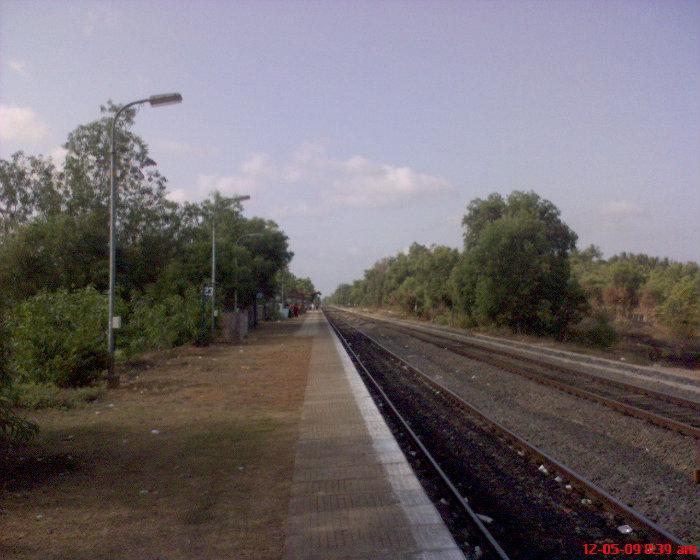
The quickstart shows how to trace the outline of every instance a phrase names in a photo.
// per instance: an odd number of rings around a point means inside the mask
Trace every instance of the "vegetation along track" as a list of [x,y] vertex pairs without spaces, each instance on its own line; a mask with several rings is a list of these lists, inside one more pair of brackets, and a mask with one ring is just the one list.
[[[398,357],[374,339],[343,320],[336,311],[326,314],[360,366],[360,370],[382,389],[392,408],[402,415],[426,450],[457,491],[480,516],[492,536],[511,559],[566,559],[584,557],[584,544],[613,549],[620,546],[621,557],[630,556],[649,543],[662,543],[675,551],[682,545],[680,540],[489,418],[456,395]],[[646,553],[644,557],[689,558],[684,555]],[[634,529],[627,533],[624,525]]]
[[476,361],[483,362],[573,395],[596,402],[608,407],[685,435],[700,439],[700,403],[672,395],[575,369],[518,353],[489,347],[462,339],[458,340],[449,335],[419,327],[398,325],[394,322],[358,315],[363,321],[376,322],[387,328]]

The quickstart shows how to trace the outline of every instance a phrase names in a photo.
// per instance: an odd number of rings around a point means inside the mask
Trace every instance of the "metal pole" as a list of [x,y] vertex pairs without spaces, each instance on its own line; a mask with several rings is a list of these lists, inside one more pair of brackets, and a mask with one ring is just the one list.
[[235,288],[234,293],[234,311],[238,313],[238,267],[237,248],[237,244],[234,248],[235,253],[234,254],[234,279],[235,285],[234,283]]
[[110,139],[110,185],[109,226],[109,273],[107,342],[108,350],[108,365],[107,382],[109,387],[119,387],[119,377],[116,372],[115,367],[114,307],[115,301],[116,255],[116,215],[117,211],[116,172],[116,156],[115,133],[119,116],[127,109],[133,106],[149,102],[153,106],[181,101],[181,96],[177,94],[168,94],[137,100],[126,104],[116,112],[111,122]]
[[109,284],[108,307],[108,347],[109,359],[107,381],[109,387],[115,387],[119,385],[119,378],[115,375],[114,358],[115,347],[113,326],[114,308],[115,276],[116,246],[115,241],[116,202],[115,133],[116,121],[120,111],[113,118],[110,137],[110,205],[109,228]]
[[212,304],[211,319],[212,323],[211,327],[212,341],[215,335],[215,296],[216,274],[216,241],[215,218],[215,208],[212,214],[212,260],[211,281],[212,285],[211,306]]
[[115,343],[113,323],[114,314],[115,292],[116,262],[116,203],[116,160],[115,129],[119,117],[128,107],[147,102],[148,98],[126,104],[117,111],[112,121],[110,135],[110,215],[109,220],[110,224],[109,237],[109,282],[108,305],[108,351],[109,355],[107,381],[109,387],[119,387],[119,378],[115,370]]

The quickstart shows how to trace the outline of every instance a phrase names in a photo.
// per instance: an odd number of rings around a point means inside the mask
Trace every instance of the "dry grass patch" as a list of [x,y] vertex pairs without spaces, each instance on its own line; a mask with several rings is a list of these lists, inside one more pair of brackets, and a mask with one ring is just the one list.
[[107,393],[101,400],[72,410],[39,410],[31,416],[42,427],[40,437],[30,446],[13,450],[0,468],[0,557],[23,559],[155,559],[280,558],[284,544],[284,533],[300,411],[305,388],[312,339],[289,336],[299,327],[299,321],[265,325],[242,346],[217,345],[207,348],[183,348],[150,354],[124,374],[122,388]]

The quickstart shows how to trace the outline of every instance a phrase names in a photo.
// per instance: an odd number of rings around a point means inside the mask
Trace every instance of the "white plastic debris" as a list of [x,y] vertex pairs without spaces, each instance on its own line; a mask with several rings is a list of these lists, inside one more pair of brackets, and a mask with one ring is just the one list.
[[110,408],[114,408],[114,404],[113,403],[109,403],[111,404],[108,404],[109,409]]
[[629,534],[633,532],[633,530],[631,526],[625,524],[618,527],[618,531],[623,534]]
[[522,450],[518,450],[517,453],[521,457],[525,455],[525,454]]
[[238,469],[240,471],[242,471],[246,468],[243,466],[239,466]]
[[474,551],[473,556],[474,560],[480,560],[478,559],[482,558],[483,554],[481,547],[477,545],[477,546],[474,547]]
[[441,498],[440,501],[440,503],[444,505],[448,505],[448,501],[443,498]]
[[156,435],[160,434],[160,430],[156,429],[153,429],[149,432],[152,434]]
[[586,505],[590,505],[592,502],[593,501],[588,498],[585,498],[581,499],[581,504]]
[[43,518],[44,517],[43,514],[37,514],[36,517],[37,520],[39,520]]
[[572,485],[570,484],[566,484],[565,487],[568,490],[572,490]]
[[147,489],[141,489],[139,493],[142,495],[147,495],[149,493]]
[[555,479],[556,482],[561,483],[563,480],[564,479],[560,476],[556,476]]
[[546,475],[549,471],[547,469],[544,464],[543,464],[539,466],[538,470],[541,472]]
[[477,517],[482,521],[489,524],[493,522],[493,518],[483,514],[478,514],[477,512]]

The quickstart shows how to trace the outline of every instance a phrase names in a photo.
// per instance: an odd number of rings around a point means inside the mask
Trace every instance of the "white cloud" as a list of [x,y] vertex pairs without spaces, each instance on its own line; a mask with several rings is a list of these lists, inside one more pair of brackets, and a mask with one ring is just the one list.
[[613,217],[630,217],[642,215],[642,210],[640,206],[633,201],[619,200],[617,201],[608,201],[601,206],[600,211],[604,216]]
[[8,65],[11,70],[16,73],[26,77],[28,76],[28,74],[25,63],[21,61],[13,59],[8,60]]
[[189,189],[180,189],[170,194],[171,199],[176,200],[187,192],[190,198],[202,198],[215,189],[226,195],[241,194],[275,194],[280,202],[270,209],[273,215],[279,217],[317,215],[333,207],[346,206],[357,208],[375,208],[404,205],[417,200],[440,196],[455,192],[454,186],[442,178],[417,171],[407,166],[399,166],[372,160],[359,154],[345,159],[328,156],[323,146],[316,144],[304,144],[287,158],[277,161],[266,154],[258,153],[248,156],[240,165],[236,173],[231,175],[199,175],[195,186]]
[[0,105],[0,138],[4,140],[34,143],[45,137],[48,133],[48,129],[46,125],[39,120],[35,112],[29,107],[20,107],[16,106]]
[[326,198],[334,205],[371,208],[400,205],[414,200],[431,196],[439,196],[455,191],[454,187],[442,178],[419,172],[407,166],[401,166],[375,161],[360,155],[355,155],[345,159],[334,158],[327,155],[323,147],[316,144],[305,144],[294,154],[290,163],[283,167],[282,178],[291,183],[301,183],[315,185],[322,189]]
[[65,162],[65,158],[68,152],[68,150],[62,147],[57,147],[50,152],[49,155],[57,169],[62,170],[64,166]]
[[168,198],[179,203],[188,200],[197,200],[205,198],[213,191],[217,191],[226,196],[253,194],[260,191],[265,185],[270,183],[272,167],[266,154],[252,154],[242,162],[236,174],[232,175],[202,174],[198,175],[194,186],[187,188],[180,188],[169,192]]
[[179,203],[183,203],[187,201],[192,201],[193,197],[187,189],[180,188],[178,189],[170,190],[167,194],[167,198],[175,202]]

